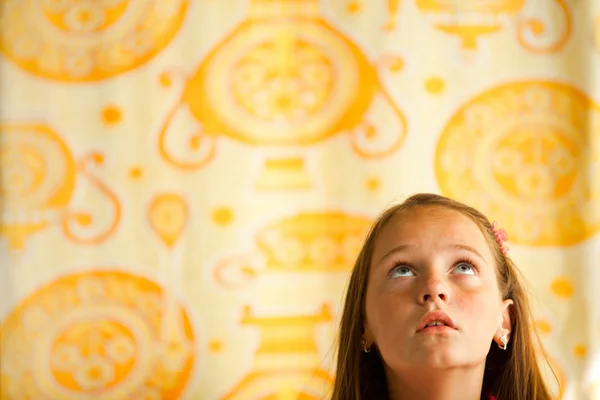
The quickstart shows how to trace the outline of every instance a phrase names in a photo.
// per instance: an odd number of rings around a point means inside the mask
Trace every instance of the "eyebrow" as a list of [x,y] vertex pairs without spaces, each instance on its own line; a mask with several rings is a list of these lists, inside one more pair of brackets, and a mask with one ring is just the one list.
[[[474,248],[467,245],[459,244],[451,244],[446,247],[454,249],[466,251],[474,254],[475,255],[487,264],[487,262],[483,256]],[[381,258],[379,262],[383,261],[387,258],[396,253],[402,252],[413,247],[415,247],[408,244],[403,244],[393,248],[389,251]]]
[[483,256],[474,248],[466,245],[458,244],[451,244],[449,247],[460,250],[464,250],[472,253],[479,257],[482,260],[487,264],[487,262]]

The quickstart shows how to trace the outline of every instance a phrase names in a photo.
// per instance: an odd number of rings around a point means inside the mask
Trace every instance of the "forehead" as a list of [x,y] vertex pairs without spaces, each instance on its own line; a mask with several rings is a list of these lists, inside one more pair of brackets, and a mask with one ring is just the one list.
[[477,224],[470,218],[458,211],[438,206],[425,206],[401,212],[390,219],[380,232],[376,241],[373,255],[375,259],[392,248],[402,244],[417,247],[425,246],[430,247],[444,247],[450,244],[459,244],[471,246],[480,251],[484,257],[491,258],[491,252],[485,237]]

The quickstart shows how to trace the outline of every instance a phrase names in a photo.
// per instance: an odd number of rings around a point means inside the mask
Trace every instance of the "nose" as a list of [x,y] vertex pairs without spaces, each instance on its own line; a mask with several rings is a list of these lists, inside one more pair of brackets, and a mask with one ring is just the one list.
[[441,301],[442,302],[449,302],[449,291],[446,285],[442,279],[438,275],[432,274],[425,278],[425,280],[421,288],[418,295],[418,301],[423,304],[430,302],[436,303]]

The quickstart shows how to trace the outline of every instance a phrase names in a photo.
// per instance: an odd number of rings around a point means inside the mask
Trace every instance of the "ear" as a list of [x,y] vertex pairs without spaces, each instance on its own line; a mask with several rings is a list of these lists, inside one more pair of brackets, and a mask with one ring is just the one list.
[[365,324],[363,330],[362,340],[363,340],[367,347],[369,347],[373,344],[374,340],[373,341],[373,336],[370,331],[367,324]]
[[512,329],[511,314],[511,308],[514,303],[512,299],[505,299],[502,304],[502,311],[500,319],[500,323],[495,335],[494,336],[494,340],[500,348],[504,348],[504,344],[501,339],[504,334],[510,343]]

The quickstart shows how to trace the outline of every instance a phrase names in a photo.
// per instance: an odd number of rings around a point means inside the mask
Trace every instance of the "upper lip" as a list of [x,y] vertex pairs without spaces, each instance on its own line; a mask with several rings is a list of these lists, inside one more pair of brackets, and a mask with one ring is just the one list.
[[429,312],[423,316],[424,317],[420,320],[418,332],[425,329],[426,325],[434,321],[438,321],[442,322],[447,326],[451,328],[456,329],[456,328],[452,320],[445,312],[439,310],[437,311]]

